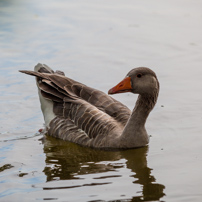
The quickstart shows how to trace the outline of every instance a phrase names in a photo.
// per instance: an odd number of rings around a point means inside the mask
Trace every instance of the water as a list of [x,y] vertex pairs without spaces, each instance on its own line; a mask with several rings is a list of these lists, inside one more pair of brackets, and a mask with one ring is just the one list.
[[[201,78],[202,72],[202,61],[201,52],[202,46],[201,1],[192,2],[187,0],[155,1],[120,1],[115,0],[107,1],[62,1],[29,1],[21,0],[17,1],[1,0],[0,5],[0,110],[0,201],[38,201],[42,200],[61,201],[185,201],[202,201],[202,176],[201,172],[202,162],[202,114],[201,96],[202,88]],[[146,125],[148,132],[151,136],[149,146],[144,148],[125,151],[102,151],[81,147],[72,143],[65,142],[48,137],[44,142],[41,136],[37,131],[43,126],[43,117],[41,113],[34,78],[18,73],[19,69],[32,69],[39,62],[47,64],[53,68],[63,70],[69,77],[99,89],[105,92],[120,81],[132,67],[145,66],[152,68],[157,74],[161,87],[158,102],[151,114]],[[135,103],[136,95],[128,94],[113,95],[132,109]]]

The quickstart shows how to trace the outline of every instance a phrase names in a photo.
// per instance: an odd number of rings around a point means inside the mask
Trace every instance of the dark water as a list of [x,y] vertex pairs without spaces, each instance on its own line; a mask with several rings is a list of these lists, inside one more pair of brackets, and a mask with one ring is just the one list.
[[[195,201],[202,201],[202,176],[201,172],[202,162],[202,101],[202,83],[201,79],[202,71],[202,26],[201,1],[192,2],[187,0],[167,1],[116,1],[68,1],[60,0],[30,1],[20,0],[16,1],[2,0],[0,4],[0,169],[0,201],[38,201],[42,200],[61,201]],[[123,78],[132,67],[145,66],[152,68],[157,74],[161,86],[159,100],[148,120],[146,127],[151,137],[149,147],[124,151],[103,151],[80,147],[81,146],[47,137],[44,142],[41,135],[36,131],[44,126],[34,78],[18,73],[18,69],[32,69],[39,62],[44,63],[55,69],[59,69],[65,72],[69,77],[99,89],[105,92]],[[122,94],[113,96],[123,102],[132,109],[137,97],[131,94]]]
[[[5,178],[1,182],[4,186],[4,190],[1,194],[2,199],[13,201],[17,198],[24,201],[35,200],[49,200],[72,201],[93,201],[100,200],[129,199],[133,201],[158,200],[164,196],[164,185],[158,183],[155,178],[151,173],[151,169],[147,164],[147,156],[148,148],[136,149],[125,151],[110,152],[84,148],[74,144],[48,137],[42,147],[37,135],[30,140],[26,139],[24,141],[25,146],[21,143],[13,143],[19,147],[16,156],[20,157],[17,159],[12,159],[12,155],[8,157],[10,163],[4,164],[1,168],[2,178]],[[35,143],[36,150],[28,153],[29,147]],[[8,151],[9,146],[6,147]],[[18,151],[23,149],[23,151]]]

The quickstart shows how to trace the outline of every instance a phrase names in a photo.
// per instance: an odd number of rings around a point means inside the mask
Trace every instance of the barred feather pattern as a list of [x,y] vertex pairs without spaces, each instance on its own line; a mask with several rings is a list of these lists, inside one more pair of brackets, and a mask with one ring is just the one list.
[[[124,105],[110,96],[101,91],[92,88],[66,77],[64,73],[60,71],[54,71],[46,65],[39,64],[35,67],[35,71],[28,71],[24,70],[20,72],[37,77],[36,78],[37,84],[39,91],[39,97],[41,102],[41,106],[44,116],[47,134],[51,136],[76,143],[85,146],[107,149],[108,148],[136,148],[148,145],[149,139],[145,126],[146,121],[149,114],[154,107],[158,98],[159,88],[159,83],[155,73],[150,69],[145,67],[133,68],[127,75],[130,79],[130,91],[139,95],[135,106],[132,112]],[[120,91],[120,88],[117,92],[129,92],[127,91]]]
[[66,140],[87,146],[95,146],[96,139],[99,137],[99,147],[106,145],[108,141],[109,134],[113,134],[113,131],[116,131],[116,136],[120,136],[122,131],[128,120],[131,112],[126,106],[101,91],[89,87],[66,77],[65,77],[63,72],[59,72],[47,71],[46,68],[40,68],[38,72],[32,71],[20,71],[22,72],[37,77],[37,84],[43,97],[48,100],[53,101],[53,111],[56,116],[50,123],[47,129],[48,135],[65,140]]

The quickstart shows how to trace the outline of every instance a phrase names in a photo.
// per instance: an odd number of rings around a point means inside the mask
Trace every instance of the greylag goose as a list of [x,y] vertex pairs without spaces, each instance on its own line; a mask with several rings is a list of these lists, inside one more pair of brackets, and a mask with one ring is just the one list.
[[132,112],[124,105],[110,96],[101,91],[92,88],[66,77],[64,73],[60,71],[54,72],[49,66],[42,64],[37,64],[34,71],[21,70],[20,72],[35,76],[38,89],[38,93],[45,122],[45,131],[48,135],[85,146],[103,149],[124,149],[142,147],[147,145],[149,141],[149,137],[145,128],[145,123],[149,114],[155,105],[156,103],[159,91],[159,83],[155,73],[150,68],[142,67],[132,69],[120,83],[109,90],[108,94],[131,92],[139,95],[134,108]]

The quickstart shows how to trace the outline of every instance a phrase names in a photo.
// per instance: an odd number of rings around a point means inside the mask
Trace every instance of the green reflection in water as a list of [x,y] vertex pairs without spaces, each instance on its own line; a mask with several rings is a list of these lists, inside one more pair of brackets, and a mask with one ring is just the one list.
[[[142,188],[142,196],[137,195],[134,189],[134,197],[129,201],[153,201],[158,200],[165,195],[163,191],[165,187],[164,185],[156,183],[156,178],[150,174],[152,169],[147,166],[147,161],[146,157],[147,155],[148,147],[141,148],[137,149],[126,150],[120,151],[106,151],[98,150],[82,147],[73,143],[67,142],[50,137],[46,137],[44,144],[44,152],[46,155],[46,167],[44,168],[44,172],[47,177],[47,181],[62,180],[82,179],[82,175],[91,174],[102,173],[110,171],[116,171],[121,168],[125,167],[130,170],[135,174],[129,177],[134,177],[133,183],[140,185]],[[60,189],[75,188],[80,186],[76,185],[72,187],[65,187],[43,188],[46,189]],[[103,183],[93,184],[85,184],[82,186],[93,186],[100,185]],[[108,177],[121,177],[117,172],[117,174]],[[103,177],[93,178],[96,179],[100,179]],[[126,160],[122,163],[121,159]]]
[[10,164],[6,164],[0,167],[0,172],[4,172],[2,171],[12,168],[13,167],[15,167]]

